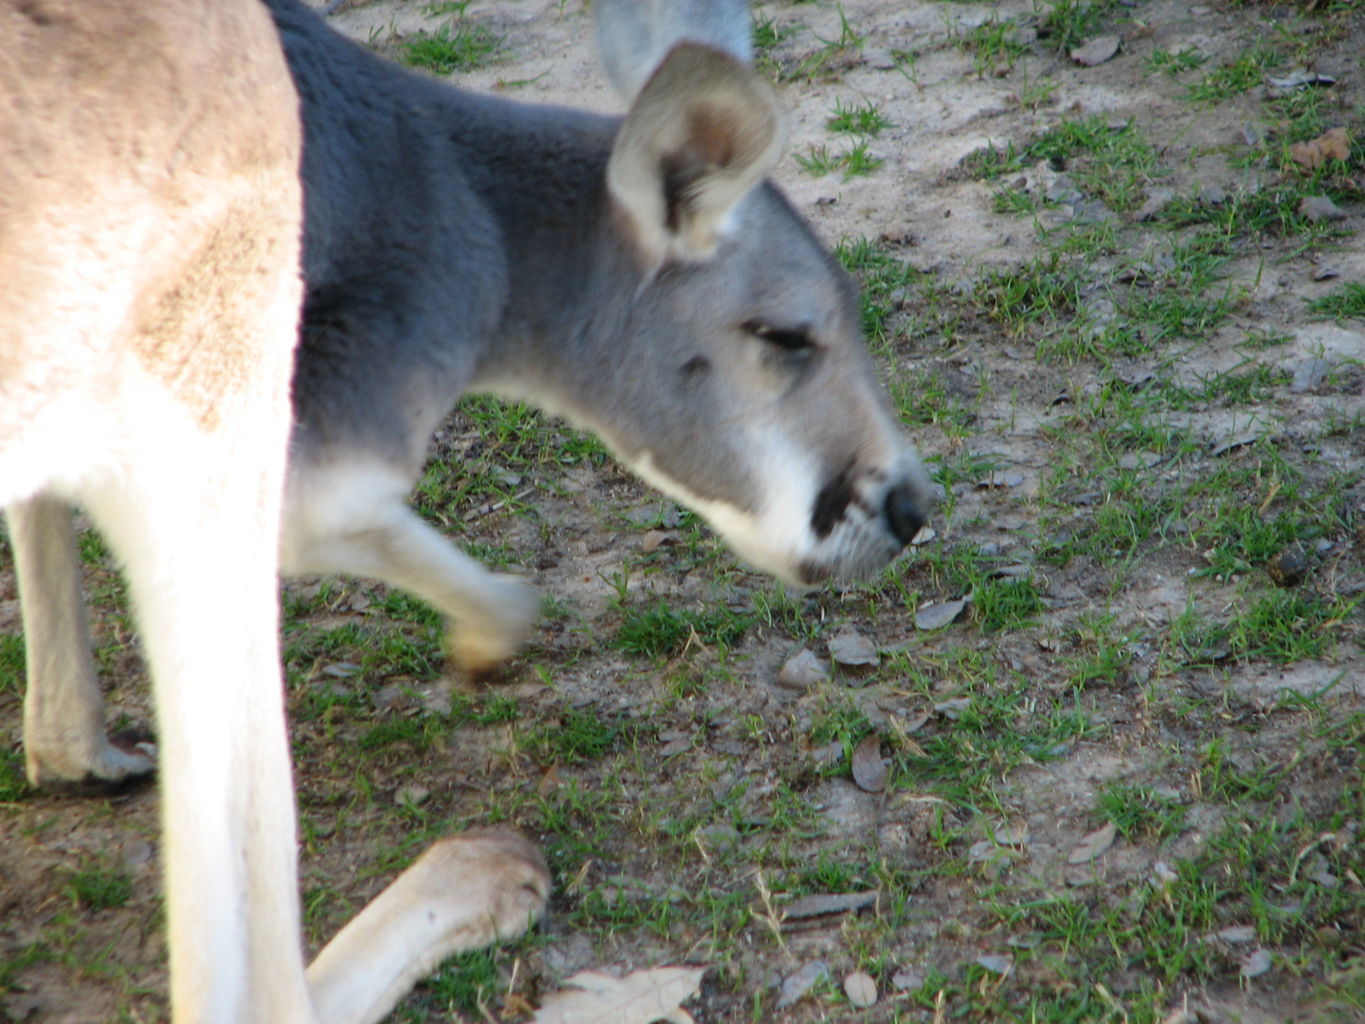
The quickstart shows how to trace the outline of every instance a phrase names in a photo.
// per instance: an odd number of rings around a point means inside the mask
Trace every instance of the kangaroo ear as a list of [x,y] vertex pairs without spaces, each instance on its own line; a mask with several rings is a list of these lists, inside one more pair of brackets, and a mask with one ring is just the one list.
[[610,194],[625,217],[646,260],[655,268],[670,259],[693,261],[708,258],[725,232],[727,216],[779,161],[785,136],[783,119],[771,89],[755,72],[725,53],[700,44],[684,43],[675,46],[643,87],[620,128],[606,171]]
[[730,54],[746,66],[753,64],[753,23],[748,0],[592,0],[600,59],[607,74],[619,94],[627,100],[632,99],[672,46],[686,40],[708,45]]

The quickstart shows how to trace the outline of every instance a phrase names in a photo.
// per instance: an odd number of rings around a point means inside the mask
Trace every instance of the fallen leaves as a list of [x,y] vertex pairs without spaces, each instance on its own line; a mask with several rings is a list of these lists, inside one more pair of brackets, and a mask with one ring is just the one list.
[[806,995],[814,986],[830,977],[829,968],[823,961],[817,960],[803,965],[800,969],[783,979],[780,988],[777,1009],[784,1009],[794,1004]]
[[852,756],[852,774],[854,781],[859,788],[870,793],[878,793],[884,790],[888,774],[888,766],[881,754],[881,737],[874,733],[864,738],[855,749]]
[[970,602],[970,595],[956,600],[926,605],[916,610],[915,625],[917,629],[927,631],[941,628],[948,625],[958,617]]
[[1301,201],[1297,209],[1299,215],[1312,222],[1333,221],[1346,219],[1347,213],[1335,204],[1329,196],[1305,196]]
[[824,918],[858,911],[874,904],[879,896],[879,890],[867,890],[853,893],[821,893],[800,897],[785,906],[782,913],[784,920],[806,920],[814,918]]
[[1120,46],[1120,38],[1116,35],[1107,35],[1093,38],[1072,49],[1069,54],[1072,60],[1084,66],[1096,66],[1106,62],[1116,55]]
[[1101,828],[1086,835],[1082,840],[1072,851],[1068,858],[1068,864],[1075,865],[1090,863],[1107,851],[1114,843],[1118,831],[1113,823],[1108,822]]
[[865,667],[878,665],[879,655],[874,644],[865,636],[852,629],[846,629],[841,631],[829,641],[829,651],[831,659],[837,664],[847,667]]
[[1240,971],[1241,976],[1245,979],[1250,979],[1258,977],[1268,972],[1273,965],[1271,954],[1263,949],[1257,949],[1243,959]]
[[1297,164],[1310,171],[1318,169],[1331,160],[1345,161],[1349,159],[1352,139],[1349,133],[1343,127],[1336,127],[1315,139],[1289,146],[1289,155]]
[[784,663],[778,675],[778,684],[786,688],[796,690],[808,690],[829,676],[830,666],[808,649],[802,648],[798,653]]
[[856,971],[849,974],[844,980],[843,986],[846,995],[852,1005],[856,1008],[862,1009],[872,1006],[877,1000],[877,988],[875,980],[867,973],[860,971]]
[[565,984],[573,987],[550,993],[532,1019],[532,1024],[651,1024],[665,1020],[673,1024],[692,1024],[693,1018],[680,1005],[697,994],[706,968],[660,967],[632,972],[623,978],[601,971],[582,971],[567,980]]

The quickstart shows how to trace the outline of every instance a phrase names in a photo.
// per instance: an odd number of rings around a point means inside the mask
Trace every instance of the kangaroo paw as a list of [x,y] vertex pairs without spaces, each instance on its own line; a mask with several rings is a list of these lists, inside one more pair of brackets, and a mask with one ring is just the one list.
[[487,674],[517,653],[532,633],[539,618],[539,600],[536,588],[516,576],[494,575],[485,603],[476,611],[467,612],[452,627],[447,642],[451,658],[461,669],[475,676]]
[[154,780],[157,766],[156,749],[150,733],[145,730],[125,730],[114,734],[84,756],[79,756],[69,749],[45,752],[29,749],[27,753],[27,772],[30,783],[45,790],[80,796],[103,796],[138,788]]

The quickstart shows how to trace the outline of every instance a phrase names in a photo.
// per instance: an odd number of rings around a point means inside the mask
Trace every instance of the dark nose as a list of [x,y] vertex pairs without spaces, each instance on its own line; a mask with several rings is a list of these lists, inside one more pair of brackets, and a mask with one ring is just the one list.
[[885,513],[892,532],[903,545],[908,544],[924,525],[926,517],[912,487],[907,484],[901,484],[894,487],[888,492],[885,502]]

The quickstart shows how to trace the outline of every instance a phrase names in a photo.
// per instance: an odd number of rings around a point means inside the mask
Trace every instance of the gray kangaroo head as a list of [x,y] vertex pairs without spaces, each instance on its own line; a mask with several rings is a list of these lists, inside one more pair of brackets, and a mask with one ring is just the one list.
[[776,189],[763,181],[783,149],[782,119],[770,88],[746,65],[709,46],[686,43],[674,47],[639,93],[617,135],[608,166],[610,251],[628,254],[599,279],[591,333],[611,342],[589,347],[614,356],[593,362],[596,384],[592,411],[575,409],[634,471],[658,489],[700,512],[742,556],[763,570],[800,585],[869,575],[888,563],[922,526],[930,503],[931,488],[881,389],[860,332],[856,287]]

